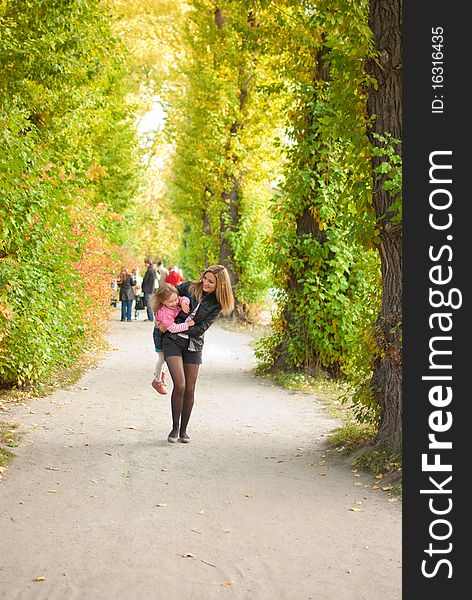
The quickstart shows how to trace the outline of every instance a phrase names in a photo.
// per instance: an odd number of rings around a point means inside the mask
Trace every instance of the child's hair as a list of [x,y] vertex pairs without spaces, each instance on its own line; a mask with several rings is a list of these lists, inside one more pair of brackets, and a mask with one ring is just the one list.
[[203,297],[203,276],[210,271],[216,277],[216,288],[215,293],[217,302],[220,304],[222,314],[225,315],[230,314],[234,308],[234,300],[230,278],[227,269],[222,265],[211,265],[205,269],[199,281],[190,283],[189,292],[194,295],[199,303]]
[[155,313],[163,306],[165,302],[169,300],[174,293],[179,296],[178,291],[174,286],[166,283],[154,291],[152,295],[150,303],[152,311]]

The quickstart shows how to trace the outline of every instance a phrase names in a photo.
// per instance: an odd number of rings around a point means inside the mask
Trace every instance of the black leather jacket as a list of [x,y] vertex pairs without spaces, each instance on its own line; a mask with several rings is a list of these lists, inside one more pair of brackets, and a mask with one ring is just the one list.
[[[204,333],[216,319],[221,311],[221,305],[217,302],[215,292],[208,294],[204,294],[201,302],[194,319],[195,325],[189,328],[185,333],[189,335],[189,345],[188,349],[192,351],[197,351],[202,349],[204,341]],[[187,296],[190,300],[190,305],[191,311],[197,306],[198,302],[194,296],[189,293],[189,289],[191,282],[185,282],[177,286],[178,291],[180,296]],[[182,311],[175,318],[175,323],[180,323],[184,322],[188,315]],[[171,335],[178,335],[176,334],[168,334]]]

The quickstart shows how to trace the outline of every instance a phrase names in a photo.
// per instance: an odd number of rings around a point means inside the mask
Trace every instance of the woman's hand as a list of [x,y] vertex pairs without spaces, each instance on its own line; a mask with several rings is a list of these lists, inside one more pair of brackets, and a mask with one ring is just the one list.
[[155,327],[156,327],[163,333],[167,331],[167,327],[160,321],[156,321],[155,323]]

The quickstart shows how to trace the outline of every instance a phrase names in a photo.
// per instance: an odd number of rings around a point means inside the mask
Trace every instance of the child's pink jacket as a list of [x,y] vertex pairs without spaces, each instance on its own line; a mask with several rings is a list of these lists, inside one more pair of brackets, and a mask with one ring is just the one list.
[[175,318],[181,310],[180,305],[182,300],[190,302],[188,298],[184,296],[178,298],[179,302],[179,306],[175,309],[171,309],[163,305],[155,312],[154,316],[156,321],[161,321],[167,329],[169,331],[172,333],[177,333],[186,331],[190,328],[186,322],[178,324],[174,323]]

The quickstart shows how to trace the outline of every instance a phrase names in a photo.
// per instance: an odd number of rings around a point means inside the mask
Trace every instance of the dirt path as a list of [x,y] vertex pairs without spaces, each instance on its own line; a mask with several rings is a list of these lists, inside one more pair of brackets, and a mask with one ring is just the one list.
[[253,361],[249,335],[230,332],[215,324],[208,330],[194,411],[189,426],[191,444],[170,444],[165,440],[170,429],[169,396],[160,396],[150,387],[154,358],[150,322],[120,323],[114,314],[109,329],[109,341],[115,349],[74,387],[14,409],[10,417],[23,423],[26,433],[14,463],[0,485],[0,600],[212,600],[218,598],[262,600],[401,600],[401,503],[388,503],[388,493],[371,490],[372,478],[355,476],[335,451],[326,451],[325,436],[338,423],[326,417],[313,397],[283,390],[250,374]]

